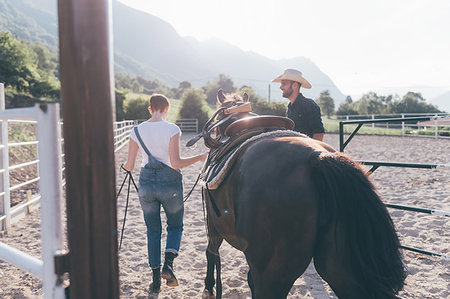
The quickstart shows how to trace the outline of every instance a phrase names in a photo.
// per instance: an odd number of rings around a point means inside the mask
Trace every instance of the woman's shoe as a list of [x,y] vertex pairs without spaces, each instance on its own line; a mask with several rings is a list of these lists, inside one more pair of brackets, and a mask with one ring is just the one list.
[[157,268],[152,269],[153,275],[153,281],[150,285],[150,293],[152,294],[156,294],[160,292],[161,282],[161,271],[159,267]]
[[179,285],[176,277],[173,272],[173,261],[176,256],[177,258],[177,254],[170,252],[166,252],[165,255],[165,261],[162,270],[162,278],[166,279],[166,284],[169,286],[174,287]]

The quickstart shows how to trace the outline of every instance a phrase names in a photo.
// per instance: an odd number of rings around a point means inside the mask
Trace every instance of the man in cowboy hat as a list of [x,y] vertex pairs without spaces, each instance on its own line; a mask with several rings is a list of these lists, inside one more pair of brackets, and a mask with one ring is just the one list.
[[324,136],[324,129],[321,117],[320,109],[316,102],[311,99],[304,97],[300,92],[300,87],[307,88],[307,89],[311,88],[311,84],[303,77],[300,71],[293,69],[286,69],[283,74],[272,80],[272,82],[281,82],[280,88],[282,92],[282,96],[289,99],[290,102],[287,109],[286,116],[295,122],[294,130],[305,134],[314,139],[322,141]]

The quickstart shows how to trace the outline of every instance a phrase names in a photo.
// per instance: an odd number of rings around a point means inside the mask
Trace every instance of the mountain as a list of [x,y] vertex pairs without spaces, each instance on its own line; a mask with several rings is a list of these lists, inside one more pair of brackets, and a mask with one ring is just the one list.
[[[170,24],[153,15],[129,7],[117,0],[113,0],[113,30],[115,71],[132,76],[140,75],[148,79],[156,79],[171,87],[177,87],[181,81],[190,81],[194,87],[200,87],[208,81],[214,81],[221,73],[231,77],[237,87],[244,85],[251,86],[259,94],[266,97],[270,89],[270,99],[281,100],[281,92],[278,88],[279,84],[270,83],[271,79],[282,73],[285,68],[295,68],[301,70],[314,87],[310,90],[302,89],[303,93],[308,97],[317,98],[323,90],[328,89],[337,107],[345,98],[329,77],[324,73],[310,60],[304,57],[298,57],[291,59],[273,60],[253,52],[244,51],[237,47],[221,40],[214,39],[203,42],[198,41],[191,37],[181,37]],[[0,0],[0,30],[7,30],[26,40],[37,41],[51,48],[57,48],[57,17],[56,0]]]
[[430,100],[431,104],[438,106],[440,109],[446,111],[444,112],[450,113],[450,91],[448,91],[438,96],[433,98]]
[[41,43],[52,49],[57,49],[58,45],[58,32],[56,12],[56,1],[42,0],[17,0],[12,1],[8,0],[0,0],[0,31],[7,30],[24,40],[28,40]]

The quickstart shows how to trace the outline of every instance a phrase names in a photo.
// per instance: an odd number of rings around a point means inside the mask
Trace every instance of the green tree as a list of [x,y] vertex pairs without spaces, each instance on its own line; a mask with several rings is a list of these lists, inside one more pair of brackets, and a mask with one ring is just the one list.
[[259,101],[263,101],[263,98],[254,91],[252,87],[245,85],[243,85],[238,91],[238,93],[242,95],[242,94],[247,93],[249,97],[249,100],[252,104]]
[[220,74],[219,77],[218,81],[218,85],[221,87],[225,94],[226,93],[232,93],[236,91],[236,89],[234,86],[234,84],[231,78],[223,74]]
[[353,103],[352,103],[345,102],[340,104],[336,112],[337,115],[357,115],[358,113],[354,107]]
[[252,109],[254,113],[261,115],[269,115],[286,116],[287,104],[282,102],[271,102],[260,100],[259,101],[253,102],[252,105]]
[[223,74],[220,74],[218,78],[215,81],[211,82],[207,82],[203,89],[206,95],[206,101],[209,105],[214,106],[215,106],[217,102],[216,98],[217,94],[217,90],[221,87],[225,94],[226,93],[232,93],[236,91],[236,89],[233,82],[231,78]]
[[158,93],[163,94],[169,97],[175,97],[176,93],[173,88],[171,89],[163,85],[158,79],[153,80],[148,80],[140,76],[133,78],[123,74],[119,73],[115,73],[115,87],[119,89],[127,89],[132,91],[136,93],[142,93],[148,95],[150,95],[154,93]]
[[184,91],[185,89],[192,88],[192,84],[190,82],[186,81],[181,81],[183,82],[180,82],[178,89],[179,87],[179,89]]
[[172,88],[171,90],[174,98],[179,99],[186,89],[192,88],[192,84],[190,82],[186,81],[182,81],[181,83],[180,81],[178,88]]
[[143,119],[148,119],[150,116],[148,109],[149,105],[148,100],[143,97],[136,97],[138,98],[133,98],[125,100],[124,103],[123,107],[125,115],[125,118],[130,120]]
[[136,80],[134,80],[131,87],[131,90],[136,93],[142,93],[143,91],[143,86]]
[[[55,52],[51,52],[39,43],[30,44],[15,39],[8,31],[0,33],[0,81],[4,82],[6,86],[11,88],[20,93],[27,93],[31,101],[35,97],[40,98],[49,97],[55,99],[59,99],[60,84],[57,75],[59,74],[57,66],[57,56]],[[18,97],[13,96],[14,99],[21,101],[22,96]],[[17,104],[22,107],[24,103]]]
[[131,87],[132,81],[130,77],[122,74],[120,73],[115,73],[115,87],[119,89],[126,89],[131,90]]
[[326,91],[321,92],[319,97],[316,101],[320,108],[323,114],[327,115],[329,119],[329,117],[334,113],[335,106],[333,98],[330,95],[329,90],[324,90]]
[[188,88],[190,89],[186,89],[181,98],[182,101],[181,108],[179,112],[179,118],[190,118],[197,119],[198,121],[199,128],[203,128],[204,125],[209,118],[208,112],[205,101],[205,95],[202,89]]
[[45,47],[39,43],[35,43],[31,45],[31,49],[33,50],[37,57],[37,67],[38,71],[47,75],[48,76],[59,77],[58,64],[58,57],[56,52],[51,52]]
[[10,86],[15,88],[20,91],[29,91],[30,82],[39,80],[40,78],[36,68],[37,66],[37,56],[28,46],[25,42],[21,42],[15,39],[9,32],[5,31],[0,33],[0,81],[6,84],[4,86]]
[[203,88],[203,90],[206,96],[205,101],[211,106],[215,107],[217,103],[217,92],[220,87],[218,83],[219,82],[209,82],[209,80]]
[[386,107],[382,100],[378,96],[375,92],[370,92],[365,94],[364,94],[361,99],[354,103],[354,106],[359,114],[378,114],[385,113],[386,111]]
[[437,107],[431,104],[427,104],[421,93],[409,92],[404,95],[402,99],[398,101],[393,101],[388,104],[388,108],[391,113],[437,113],[441,112]]

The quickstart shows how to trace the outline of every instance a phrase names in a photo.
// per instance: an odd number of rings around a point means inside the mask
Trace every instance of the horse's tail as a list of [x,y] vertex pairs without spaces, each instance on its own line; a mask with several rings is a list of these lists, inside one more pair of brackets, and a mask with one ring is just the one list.
[[406,274],[400,250],[400,244],[391,218],[386,208],[363,169],[344,154],[340,153],[316,153],[316,157],[311,159],[313,179],[320,201],[319,225],[323,229],[327,227],[334,227],[333,235],[337,238],[342,238],[339,242],[335,239],[336,248],[344,253],[345,257],[350,258],[350,264],[354,273],[360,284],[376,298],[383,298],[393,294],[397,294],[403,287]]

